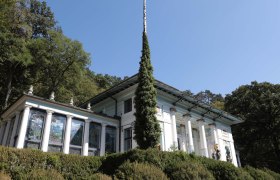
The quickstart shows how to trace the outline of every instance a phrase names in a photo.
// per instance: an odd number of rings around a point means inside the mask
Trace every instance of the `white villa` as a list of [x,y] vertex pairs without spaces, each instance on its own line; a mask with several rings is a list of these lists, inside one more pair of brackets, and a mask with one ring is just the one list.
[[[137,143],[133,139],[134,132],[133,127],[135,119],[133,102],[138,81],[138,76],[134,75],[106,91],[94,97],[83,104],[79,107],[74,106],[72,101],[68,104],[56,102],[53,93],[49,100],[33,95],[33,89],[31,88],[28,93],[24,94],[1,115],[2,122],[0,130],[0,145],[7,146],[18,148],[28,148],[39,149],[45,152],[62,152],[66,154],[79,154],[85,156],[101,156],[107,153],[124,152],[137,147]],[[161,150],[166,151],[170,151],[176,149],[189,153],[193,153],[203,156],[232,162],[236,166],[240,165],[239,159],[236,155],[231,129],[231,125],[243,122],[241,120],[225,112],[205,104],[200,103],[190,97],[184,96],[182,92],[157,80],[155,86],[157,90],[157,118],[160,124],[162,132],[161,136],[160,145]]]

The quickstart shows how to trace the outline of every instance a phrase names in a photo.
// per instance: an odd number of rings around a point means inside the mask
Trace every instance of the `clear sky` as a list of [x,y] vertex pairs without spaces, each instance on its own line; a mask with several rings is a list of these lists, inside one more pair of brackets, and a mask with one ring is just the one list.
[[[208,89],[216,93],[228,94],[241,85],[250,83],[255,80],[260,82],[265,81],[276,83],[280,83],[280,0],[148,0],[148,33],[155,78],[181,90],[188,89],[195,93],[202,90]],[[85,50],[91,54],[92,63],[91,68],[94,72],[119,76],[130,76],[137,73],[141,54],[142,22],[142,0],[83,0],[79,1],[67,0],[47,0],[48,5],[52,8],[56,18],[66,35],[71,38],[80,41],[83,45]]]

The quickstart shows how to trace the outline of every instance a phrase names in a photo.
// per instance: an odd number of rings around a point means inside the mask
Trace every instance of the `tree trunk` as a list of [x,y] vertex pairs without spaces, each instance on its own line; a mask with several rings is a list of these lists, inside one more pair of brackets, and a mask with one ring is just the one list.
[[7,90],[6,91],[6,95],[4,105],[4,109],[5,109],[7,108],[10,97],[12,90],[12,83],[13,75],[13,71],[10,69],[8,77],[6,83],[7,87],[6,85]]

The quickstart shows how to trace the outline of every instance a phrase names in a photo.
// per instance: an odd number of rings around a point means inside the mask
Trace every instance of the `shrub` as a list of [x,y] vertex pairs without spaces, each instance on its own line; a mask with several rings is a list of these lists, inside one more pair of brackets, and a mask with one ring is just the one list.
[[158,168],[153,165],[141,163],[136,163],[138,162],[131,163],[128,161],[119,167],[115,175],[118,179],[124,179],[143,180],[141,179],[148,180],[165,180],[169,179],[167,177],[162,170]]
[[0,179],[3,180],[11,180],[11,177],[8,175],[2,172],[0,172]]
[[280,180],[280,174],[273,171],[269,169],[265,168],[262,170],[267,173],[273,177],[274,177],[275,180]]
[[240,168],[235,167],[233,164],[226,162],[214,160],[203,157],[194,157],[194,158],[202,163],[213,175],[217,180],[238,180],[236,179],[245,180],[243,179],[249,180],[253,180],[253,179],[250,175],[250,174]]
[[97,157],[84,157],[77,155],[65,155],[61,153],[45,153],[38,150],[24,149],[19,150],[19,149],[3,147],[0,146],[0,170],[4,171],[10,174],[13,179],[20,179],[20,177],[29,173],[35,169],[53,169],[57,171],[61,174],[67,179],[81,179],[96,173],[101,164],[101,159],[103,158]]
[[86,178],[86,179],[95,180],[111,180],[113,179],[109,176],[105,174],[99,173],[95,173],[97,174],[93,174],[92,176]]
[[105,174],[113,175],[118,167],[126,161],[128,160],[131,162],[148,163],[156,166],[163,170],[171,164],[173,164],[190,159],[189,155],[185,153],[180,151],[172,152],[164,152],[157,149],[151,149],[145,150],[135,149],[133,150],[119,154],[113,154],[106,157],[102,162],[102,164],[100,168],[100,171],[107,173]]
[[246,166],[244,169],[256,180],[274,180],[274,178],[272,176],[265,172],[259,169],[254,168],[249,166]]
[[34,170],[33,170],[29,173],[20,178],[20,179],[29,180],[53,180],[51,179],[60,180],[64,180],[63,176],[55,170],[51,169],[50,170],[40,169],[36,169]]
[[200,164],[196,162],[190,161],[188,162],[181,162],[171,165],[170,166],[166,168],[165,172],[171,180],[201,180],[203,179],[214,180],[214,178],[212,174],[201,164]]

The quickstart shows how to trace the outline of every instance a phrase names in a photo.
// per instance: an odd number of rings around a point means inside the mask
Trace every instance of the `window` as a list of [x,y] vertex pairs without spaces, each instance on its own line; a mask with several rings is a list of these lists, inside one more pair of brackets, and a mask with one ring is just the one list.
[[25,139],[25,147],[35,149],[40,149],[42,139],[44,123],[46,115],[46,113],[42,111],[34,109],[32,109],[30,113],[29,118],[28,124],[27,131]]
[[3,145],[4,136],[7,125],[7,121],[3,126],[4,126],[2,134],[0,141],[0,144]]
[[101,131],[102,129],[101,124],[95,123],[91,122],[93,123],[90,123],[89,136],[89,155],[94,155],[96,156],[100,154],[99,151],[100,153],[101,136]]
[[128,151],[128,150],[132,149],[132,129],[131,127],[124,130],[124,151]]
[[12,120],[11,120],[9,129],[6,143],[6,146],[9,146],[10,142],[12,137],[11,138],[12,134],[13,128],[15,121],[16,116],[15,118],[14,116]]
[[73,119],[72,122],[71,130],[70,143],[70,148],[69,153],[72,154],[81,154],[82,152],[83,137],[84,127],[84,121],[79,120],[77,119]]
[[131,98],[125,101],[124,102],[124,113],[127,113],[132,111],[132,99]]
[[57,114],[53,114],[52,119],[50,133],[49,141],[48,152],[62,152],[63,148],[64,135],[66,122],[66,117],[62,115]]
[[116,151],[116,129],[115,127],[107,126],[106,129],[106,137],[105,148],[105,152],[110,153],[115,153]]

